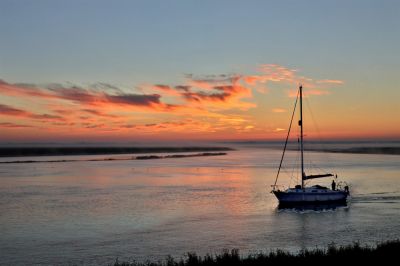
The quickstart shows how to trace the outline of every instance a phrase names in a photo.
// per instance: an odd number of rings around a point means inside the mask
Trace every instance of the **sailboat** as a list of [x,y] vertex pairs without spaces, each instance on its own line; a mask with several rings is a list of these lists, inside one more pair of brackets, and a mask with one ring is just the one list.
[[[346,204],[347,198],[350,194],[348,185],[336,186],[335,180],[332,181],[332,187],[330,188],[319,185],[306,186],[304,181],[312,179],[331,177],[338,177],[330,173],[307,175],[305,172],[304,161],[303,128],[303,89],[300,84],[294,108],[285,143],[283,152],[275,181],[272,192],[278,200],[280,206],[302,205],[306,205],[310,204],[314,205],[323,204]],[[280,190],[277,185],[277,182],[282,165],[289,137],[298,99],[300,99],[300,106],[299,110],[300,114],[300,118],[298,124],[300,128],[300,139],[299,137],[301,164],[301,184],[296,185],[294,188],[289,188],[285,190]]]

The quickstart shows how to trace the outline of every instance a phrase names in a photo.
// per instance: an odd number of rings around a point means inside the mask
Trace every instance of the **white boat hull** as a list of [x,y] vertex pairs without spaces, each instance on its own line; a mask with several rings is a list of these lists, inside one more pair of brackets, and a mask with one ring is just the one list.
[[273,191],[274,195],[278,198],[280,204],[322,204],[331,203],[346,202],[347,196],[350,194],[346,191],[339,190],[321,189],[315,189],[311,188],[301,189],[289,189],[285,191]]

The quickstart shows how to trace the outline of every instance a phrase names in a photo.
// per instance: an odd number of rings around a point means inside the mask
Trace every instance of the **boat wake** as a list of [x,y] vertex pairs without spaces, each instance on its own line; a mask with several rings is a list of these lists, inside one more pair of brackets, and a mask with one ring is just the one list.
[[351,201],[351,202],[356,203],[400,203],[400,192],[381,192],[379,193],[373,193],[365,194],[353,195]]
[[330,212],[335,211],[339,209],[343,209],[348,208],[348,204],[346,203],[337,203],[333,204],[316,204],[296,205],[291,206],[285,205],[283,205],[279,204],[277,208],[278,212],[285,211],[289,211],[303,213],[318,212],[316,213],[323,212]]

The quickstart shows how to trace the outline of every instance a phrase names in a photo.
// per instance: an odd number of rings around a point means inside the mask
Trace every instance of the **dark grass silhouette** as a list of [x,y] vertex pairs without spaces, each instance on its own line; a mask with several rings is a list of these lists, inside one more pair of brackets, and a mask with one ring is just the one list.
[[319,264],[332,265],[334,264],[339,265],[344,263],[348,264],[351,263],[358,265],[361,263],[379,263],[383,265],[386,262],[394,262],[400,260],[400,240],[381,243],[373,247],[369,246],[361,246],[358,242],[351,245],[338,247],[333,244],[329,245],[327,249],[322,249],[318,248],[310,250],[306,249],[296,253],[292,253],[281,250],[272,251],[269,253],[261,253],[251,254],[247,256],[241,256],[237,249],[223,251],[221,254],[201,256],[196,255],[196,253],[187,253],[185,257],[177,260],[169,255],[164,261],[152,262],[148,261],[144,262],[138,262],[134,261],[128,262],[121,262],[117,259],[113,265],[116,266],[190,266],[223,265],[287,265],[291,264],[310,265],[315,265]]

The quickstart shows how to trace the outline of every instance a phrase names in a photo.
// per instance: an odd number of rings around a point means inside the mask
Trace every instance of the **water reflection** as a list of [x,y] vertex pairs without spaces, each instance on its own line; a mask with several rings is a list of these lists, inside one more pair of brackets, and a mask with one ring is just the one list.
[[318,212],[325,211],[331,211],[336,210],[339,208],[344,208],[348,207],[349,204],[345,201],[346,202],[340,202],[325,204],[278,204],[277,209],[279,211],[286,210],[290,210],[302,212],[307,211],[314,211]]

